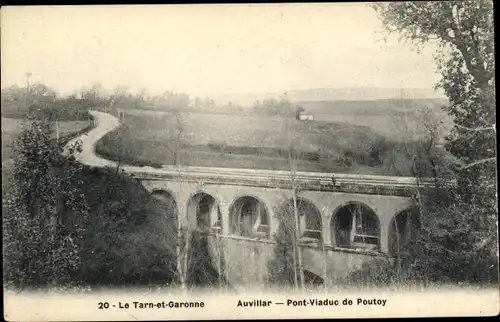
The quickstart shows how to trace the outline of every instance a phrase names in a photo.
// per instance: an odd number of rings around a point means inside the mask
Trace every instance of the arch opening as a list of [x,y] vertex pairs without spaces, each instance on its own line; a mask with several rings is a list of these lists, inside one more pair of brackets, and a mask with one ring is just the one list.
[[204,193],[198,193],[189,200],[188,206],[188,213],[196,219],[196,229],[202,232],[221,232],[222,228],[222,214],[219,206],[217,202],[214,197],[208,194]]
[[317,208],[314,204],[308,201],[301,199],[297,199],[297,209],[299,217],[299,223],[300,233],[302,241],[317,241],[322,240],[322,218],[321,214]]
[[389,232],[389,254],[392,256],[404,255],[408,253],[409,247],[411,243],[417,236],[420,226],[420,218],[418,209],[416,207],[412,207],[401,212],[394,216],[391,222]]
[[334,213],[331,227],[332,233],[335,238],[332,238],[333,245],[339,247],[372,250],[380,250],[380,223],[378,217],[372,209],[361,203],[354,202],[343,206]]
[[178,215],[177,204],[172,194],[167,191],[163,190],[156,190],[151,193],[151,195],[155,200],[159,201],[159,206],[160,206],[162,210],[164,210],[166,214],[172,215],[177,219]]
[[[316,206],[311,202],[305,199],[297,198],[297,210],[299,221],[299,237],[301,242],[309,243],[313,243],[318,242],[322,240],[322,217],[320,212]],[[286,210],[292,217],[295,213],[294,205],[293,204],[293,200],[289,200],[286,205]]]
[[253,197],[245,196],[236,200],[230,208],[231,232],[236,235],[244,237],[257,238],[269,238],[270,236],[269,214],[264,203]]

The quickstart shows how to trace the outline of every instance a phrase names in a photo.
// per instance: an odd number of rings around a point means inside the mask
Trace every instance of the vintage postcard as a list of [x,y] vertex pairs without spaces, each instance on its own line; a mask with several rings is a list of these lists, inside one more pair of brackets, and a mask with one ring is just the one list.
[[9,321],[210,320],[215,319],[491,316],[499,313],[495,65],[492,0],[442,1],[341,3],[60,6],[5,6],[1,10],[2,212],[3,220],[4,318]]

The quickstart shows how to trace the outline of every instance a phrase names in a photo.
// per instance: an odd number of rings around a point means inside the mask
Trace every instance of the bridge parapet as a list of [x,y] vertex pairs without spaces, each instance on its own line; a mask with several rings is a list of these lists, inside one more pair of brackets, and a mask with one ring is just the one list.
[[[131,176],[139,180],[165,180],[179,182],[202,183],[207,184],[241,186],[269,188],[292,189],[292,178],[289,173],[281,171],[255,170],[249,169],[232,169],[185,167],[181,168],[165,166],[161,168],[143,167],[125,167],[124,170]],[[324,173],[318,173],[298,172],[295,178],[295,183],[298,190],[337,192],[401,196],[414,196],[417,190],[421,193],[434,188],[435,182],[430,179],[424,179],[418,180],[411,177],[394,177]],[[449,185],[454,183],[439,183]]]

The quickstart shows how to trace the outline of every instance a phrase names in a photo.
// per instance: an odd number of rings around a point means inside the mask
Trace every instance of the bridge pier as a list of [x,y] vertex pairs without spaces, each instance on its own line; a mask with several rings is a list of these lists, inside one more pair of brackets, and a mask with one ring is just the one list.
[[380,248],[381,252],[387,254],[389,249],[388,247],[389,235],[388,233],[390,228],[390,222],[388,223],[384,221],[383,221],[380,226],[380,241],[381,239]]
[[332,216],[329,212],[329,208],[327,207],[323,207],[321,211],[322,215],[322,225],[323,229],[322,232],[323,242],[327,245],[332,245],[332,233],[334,234],[333,228],[332,230],[331,227],[331,220]]
[[222,230],[221,234],[225,236],[229,235],[230,230],[229,221],[230,212],[229,208],[230,206],[228,203],[224,202],[222,202],[220,206],[220,212],[221,210],[223,220],[222,221]]

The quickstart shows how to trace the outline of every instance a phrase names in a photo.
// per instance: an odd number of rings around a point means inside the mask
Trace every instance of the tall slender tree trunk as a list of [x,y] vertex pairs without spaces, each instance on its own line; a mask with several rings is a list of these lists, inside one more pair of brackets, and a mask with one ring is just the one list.
[[292,161],[291,151],[289,151],[289,159],[291,176],[292,188],[292,195],[294,211],[294,236],[295,253],[297,258],[296,269],[298,271],[299,281],[298,285],[301,290],[304,285],[304,276],[302,266],[302,259],[300,246],[299,242],[300,236],[299,216],[297,202],[297,193],[296,180],[295,182],[296,176],[296,168]]
[[[189,226],[188,224],[185,230],[185,233],[183,233],[182,224],[179,211],[177,214],[177,246],[176,244],[177,269],[179,276],[181,287],[184,292],[188,291],[187,290],[188,266],[189,246],[189,239],[190,235],[189,230]],[[177,167],[178,171],[178,176],[177,181],[179,185],[179,191],[181,188],[182,183],[181,172],[181,162],[179,153],[181,136],[183,131],[182,125],[177,116],[176,118],[179,124],[179,130],[177,136],[176,145],[175,158],[174,162]],[[184,244],[182,250],[181,244]]]
[[[177,229],[176,233],[177,237],[176,250],[176,265],[180,283],[181,289],[185,292],[187,289],[187,282],[188,260],[189,234],[188,226],[185,230],[185,233],[183,233],[182,224],[179,212],[176,210]],[[181,175],[180,164],[178,164],[178,178],[179,190],[181,187]]]
[[57,119],[56,119],[55,123],[56,131],[56,142],[59,143],[59,123]]
[[398,216],[394,217],[394,221],[396,240],[396,271],[398,284],[400,282],[401,278],[401,267],[400,248],[400,238],[398,225],[397,221],[397,217]]
[[180,284],[183,291],[186,289],[186,283],[184,271],[182,266],[183,266],[181,247],[182,239],[182,229],[181,224],[179,218],[177,218],[177,233],[176,254],[176,261],[177,273],[179,277]]
[[321,243],[322,247],[323,263],[323,290],[326,296],[327,292],[327,287],[326,283],[327,279],[327,263],[326,252],[324,240],[322,237]]
[[217,252],[218,250],[217,256],[218,266],[217,264],[218,283],[218,288],[219,292],[221,291],[222,283],[222,275],[221,277],[222,272],[221,265],[222,267],[221,252],[221,240],[220,235],[218,229],[216,232],[216,236]]

